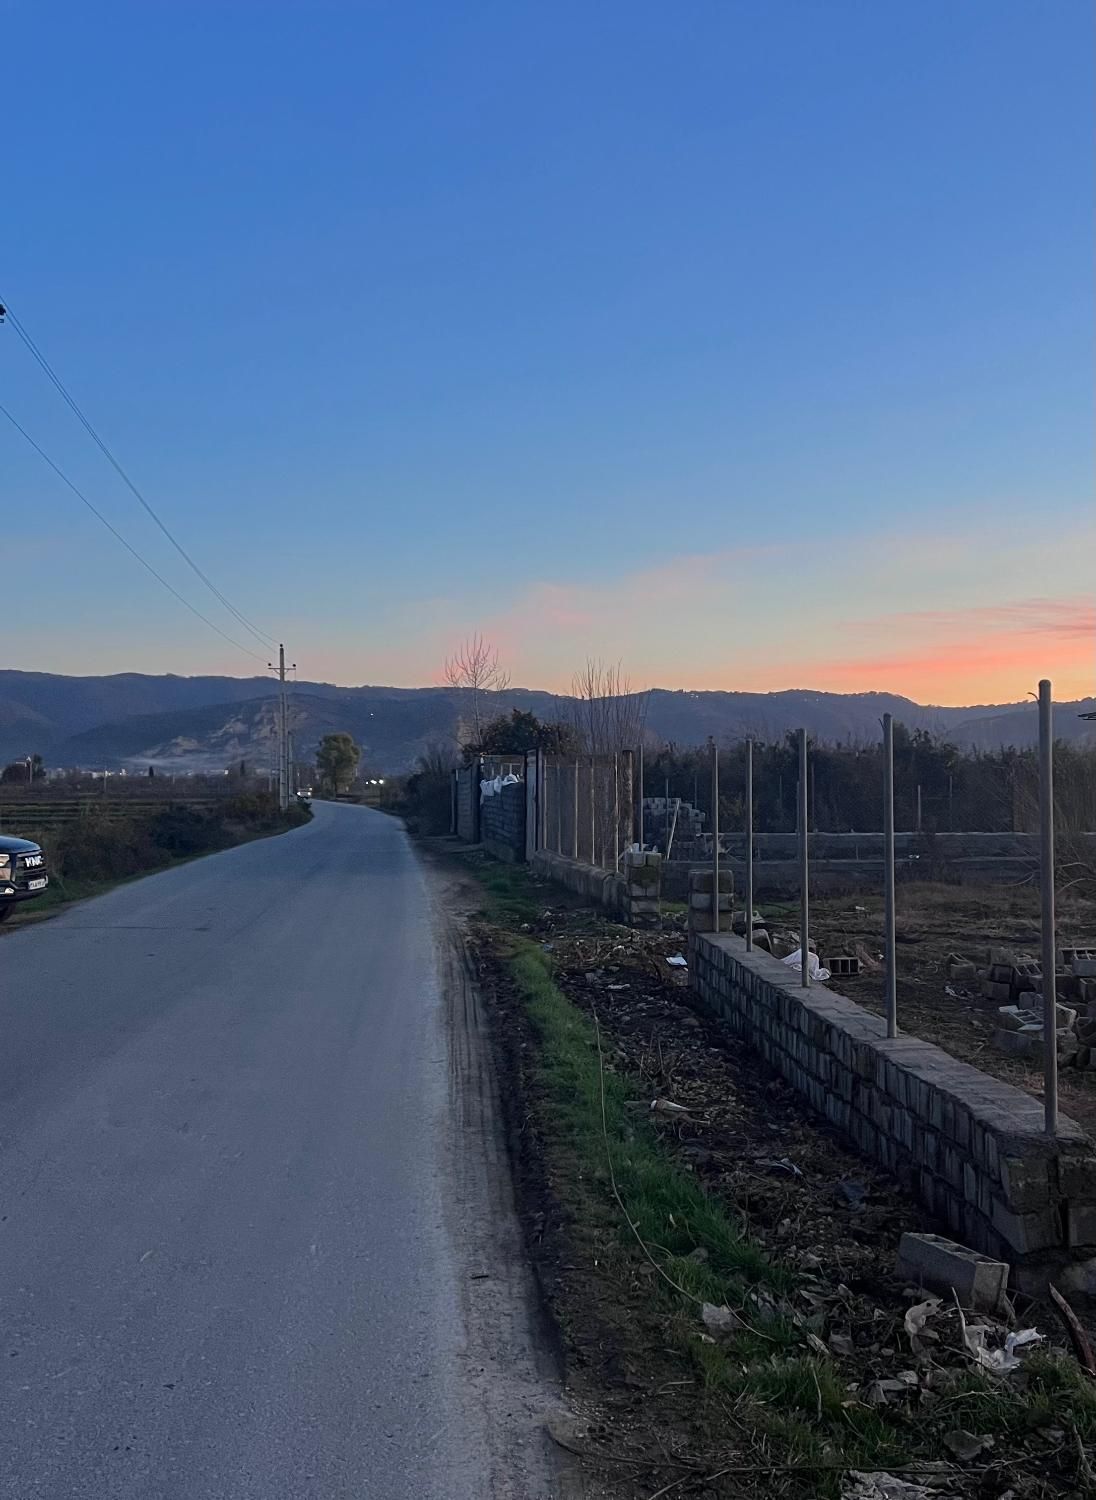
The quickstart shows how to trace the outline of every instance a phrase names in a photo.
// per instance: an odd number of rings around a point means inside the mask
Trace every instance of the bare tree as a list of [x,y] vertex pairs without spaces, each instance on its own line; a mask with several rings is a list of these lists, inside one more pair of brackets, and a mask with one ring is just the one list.
[[477,746],[482,737],[487,709],[484,699],[488,693],[503,693],[510,685],[510,675],[500,664],[498,649],[477,632],[465,639],[451,658],[446,659],[443,671],[445,681],[465,696],[471,729]]
[[649,695],[644,691],[634,691],[621,663],[607,665],[599,659],[588,658],[584,667],[572,677],[571,717],[585,753],[595,755],[608,754],[637,748],[644,731]]

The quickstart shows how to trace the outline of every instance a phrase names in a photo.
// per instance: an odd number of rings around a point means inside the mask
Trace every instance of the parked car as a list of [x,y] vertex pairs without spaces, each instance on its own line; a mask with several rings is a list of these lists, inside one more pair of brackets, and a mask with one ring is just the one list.
[[39,845],[27,840],[0,835],[0,922],[5,921],[20,902],[39,896],[47,889],[49,881],[44,854]]

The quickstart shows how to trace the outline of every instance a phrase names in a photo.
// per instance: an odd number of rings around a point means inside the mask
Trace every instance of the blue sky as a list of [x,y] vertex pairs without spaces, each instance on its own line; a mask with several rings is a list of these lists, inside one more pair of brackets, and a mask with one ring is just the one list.
[[[1086,0],[694,3],[283,3],[0,4],[6,60],[0,289],[133,476],[225,593],[290,647],[305,676],[347,681],[433,682],[447,648],[467,629],[488,629],[520,682],[561,687],[588,652],[623,658],[634,680],[671,686],[892,688],[941,702],[1023,696],[1032,673],[1092,692],[1092,187],[1093,19]],[[146,576],[0,420],[5,553],[33,609],[8,620],[5,664],[48,670],[250,671],[256,664],[202,627]],[[188,575],[45,382],[8,326],[0,329],[0,399],[151,561],[226,629],[233,623]]]

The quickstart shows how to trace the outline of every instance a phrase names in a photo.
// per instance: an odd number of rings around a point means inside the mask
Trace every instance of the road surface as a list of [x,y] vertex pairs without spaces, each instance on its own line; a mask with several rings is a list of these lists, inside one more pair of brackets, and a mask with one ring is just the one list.
[[18,1500],[329,1500],[547,1500],[558,1493],[541,1430],[556,1389],[539,1347],[474,992],[465,982],[428,874],[395,821],[358,807],[317,804],[310,825],[155,875],[0,939],[0,1495]]

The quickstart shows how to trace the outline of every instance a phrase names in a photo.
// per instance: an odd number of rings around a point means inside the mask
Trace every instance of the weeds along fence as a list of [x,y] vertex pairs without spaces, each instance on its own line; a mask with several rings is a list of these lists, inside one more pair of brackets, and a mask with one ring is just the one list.
[[542,771],[543,783],[538,803],[540,818],[537,846],[612,872],[620,867],[625,850],[639,838],[637,818],[637,792],[634,755],[627,751],[613,754],[544,757]]

